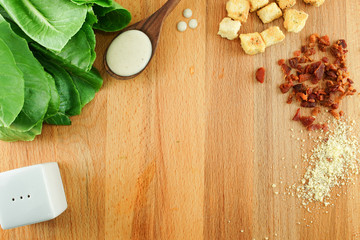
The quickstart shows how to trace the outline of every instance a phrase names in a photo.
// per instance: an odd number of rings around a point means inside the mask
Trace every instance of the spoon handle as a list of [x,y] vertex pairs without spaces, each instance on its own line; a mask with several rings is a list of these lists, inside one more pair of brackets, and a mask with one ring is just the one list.
[[151,37],[156,38],[159,34],[161,30],[163,23],[165,19],[172,11],[178,4],[181,0],[168,0],[164,5],[148,18],[146,19],[142,22],[140,22],[138,27],[136,28],[143,31]]
[[166,11],[165,16],[165,17],[170,13],[173,11],[173,10],[178,4],[181,0],[169,0],[163,5],[163,7],[159,9],[161,10],[162,8]]

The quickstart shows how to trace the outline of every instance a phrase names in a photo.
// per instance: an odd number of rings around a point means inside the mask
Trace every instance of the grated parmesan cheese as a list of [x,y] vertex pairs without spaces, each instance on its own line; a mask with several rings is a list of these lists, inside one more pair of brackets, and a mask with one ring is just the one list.
[[309,165],[304,175],[296,189],[297,195],[302,201],[302,205],[305,206],[312,202],[320,202],[327,206],[330,204],[331,191],[334,187],[342,185],[350,179],[350,175],[355,174],[359,174],[359,160],[357,159],[357,155],[359,147],[359,143],[356,136],[354,135],[354,128],[355,122],[348,123],[348,121],[342,120],[338,121],[334,119],[333,124],[333,129],[328,131],[324,137],[319,137],[317,141],[317,145],[312,151],[312,155],[308,157],[306,154],[303,156],[304,160],[309,162]]

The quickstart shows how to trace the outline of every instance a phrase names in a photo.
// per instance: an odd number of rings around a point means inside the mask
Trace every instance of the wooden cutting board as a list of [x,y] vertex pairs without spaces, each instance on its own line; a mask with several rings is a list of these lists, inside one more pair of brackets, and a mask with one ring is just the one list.
[[[360,81],[360,4],[358,0],[328,0],[319,8],[306,6],[299,0],[295,8],[304,10],[310,15],[305,29],[299,34],[287,33],[284,43],[266,49],[266,53],[254,56],[246,56],[241,49],[239,41],[228,41],[217,36],[218,24],[225,15],[225,0],[183,0],[166,21],[156,55],[146,71],[136,79],[129,81],[119,81],[112,79],[105,73],[102,61],[104,51],[115,34],[97,33],[97,65],[104,78],[104,85],[93,102],[86,106],[81,115],[73,118],[73,125],[69,127],[45,126],[42,135],[30,143],[0,143],[0,171],[41,163],[55,161],[59,163],[69,206],[64,214],[52,221],[6,231],[0,230],[0,239],[182,239],[190,240],[211,239],[239,239],[324,240],[360,240],[360,183],[343,188],[343,193],[326,212],[309,213],[300,207],[300,203],[293,196],[275,195],[271,186],[274,182],[281,194],[287,185],[297,181],[304,172],[303,168],[294,169],[294,165],[302,166],[300,144],[291,137],[291,128],[301,137],[299,124],[290,120],[297,106],[285,104],[286,96],[280,94],[278,87],[282,80],[282,74],[275,61],[281,58],[287,58],[304,43],[306,37],[315,32],[329,35],[331,39],[346,38],[349,45],[349,68],[355,81]],[[121,4],[133,13],[133,23],[147,16],[164,4],[165,0],[121,0]],[[192,9],[199,22],[199,28],[180,33],[176,29],[176,23],[183,19],[181,12],[188,7]],[[282,18],[267,25],[262,24],[254,13],[241,29],[242,33],[261,31],[272,25],[282,26]],[[359,97],[355,96],[345,100],[342,109],[353,119],[360,121]],[[256,83],[253,72],[261,65],[268,69],[265,84]],[[306,146],[309,150],[314,143],[306,142]]]

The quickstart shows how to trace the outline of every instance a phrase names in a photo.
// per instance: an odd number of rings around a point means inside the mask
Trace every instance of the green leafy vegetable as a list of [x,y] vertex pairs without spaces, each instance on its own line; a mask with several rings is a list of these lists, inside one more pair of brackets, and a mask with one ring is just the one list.
[[79,93],[74,84],[70,75],[66,70],[59,66],[48,61],[40,56],[36,55],[45,68],[47,72],[51,74],[55,81],[56,88],[59,94],[60,99],[59,112],[63,113],[69,116],[79,115],[81,111],[81,106],[80,97]]
[[69,117],[66,114],[59,112],[58,113],[45,121],[47,124],[56,125],[71,125],[71,121]]
[[0,139],[4,141],[10,142],[19,141],[17,140],[28,141],[33,141],[36,136],[41,134],[42,128],[42,122],[38,123],[38,124],[28,131],[24,132],[20,132],[9,128],[1,127],[0,128]]
[[2,39],[0,39],[0,98],[0,126],[7,127],[14,121],[21,110],[23,106],[24,100],[24,83],[23,74],[17,66],[13,55],[10,49]]
[[88,71],[90,70],[93,64],[96,57],[95,48],[96,41],[94,32],[89,24],[85,22],[82,27],[74,37],[70,39],[70,40],[60,52],[49,51],[43,47],[42,51],[46,53],[50,58],[63,63],[63,65],[71,66],[75,66],[83,70]]
[[47,73],[48,83],[50,91],[50,96],[51,96],[47,112],[45,116],[45,119],[47,119],[53,116],[58,112],[60,104],[60,97],[58,92],[56,88],[55,82],[51,75]]
[[98,21],[92,28],[107,32],[112,32],[121,30],[127,26],[130,22],[131,20],[131,16],[130,12],[117,3],[113,1],[112,5],[109,7],[104,7],[95,5],[93,8],[95,13],[98,18]]
[[70,0],[73,2],[77,4],[96,4],[104,7],[108,7],[112,5],[112,0]]
[[47,76],[43,68],[33,55],[28,46],[26,41],[14,33],[7,22],[0,16],[0,31],[1,33],[0,38],[4,41],[11,51],[15,60],[17,67],[22,71],[23,75],[25,90],[25,95],[23,108],[10,127],[19,131],[27,131],[34,127],[38,122],[42,120],[47,110],[50,97],[50,95]]
[[4,0],[0,0],[0,4],[5,10],[16,24],[31,38],[43,46],[51,50],[60,51],[70,39],[73,36],[78,32],[86,18],[87,10],[87,5],[78,5],[68,0],[55,0],[50,2],[42,0],[18,0],[14,1]]
[[85,21],[92,26],[96,23],[98,22],[97,16],[95,14],[92,7],[89,7],[88,10],[87,14],[86,19]]
[[100,75],[97,70],[94,67],[90,72],[82,73],[78,73],[77,75],[73,73],[71,76],[76,87],[77,88],[80,95],[81,105],[83,107],[88,103],[95,97],[95,93],[99,91],[99,90],[102,85],[103,81]]

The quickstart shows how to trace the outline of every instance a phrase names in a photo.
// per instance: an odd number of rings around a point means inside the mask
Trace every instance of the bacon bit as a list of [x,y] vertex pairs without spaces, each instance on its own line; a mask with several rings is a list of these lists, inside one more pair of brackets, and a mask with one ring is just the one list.
[[294,116],[292,120],[297,121],[299,121],[301,117],[300,112],[300,108],[298,108],[295,115]]
[[330,46],[330,41],[329,36],[326,35],[319,38],[319,44],[322,44],[326,46]]
[[308,47],[305,45],[301,47],[301,52],[304,53],[306,52]]
[[281,59],[278,61],[278,65],[281,66],[284,64],[285,64],[286,60],[285,62],[285,59]]
[[303,102],[299,105],[302,107],[309,108],[314,108],[316,105],[315,101],[312,99],[311,99],[307,102]]
[[[317,116],[320,112],[322,107],[328,108],[331,114],[338,119],[345,113],[336,111],[339,107],[341,102],[345,97],[357,93],[353,86],[354,81],[349,78],[350,75],[348,71],[346,62],[347,44],[345,40],[341,39],[331,45],[329,37],[326,35],[321,37],[317,34],[313,34],[309,38],[308,44],[302,46],[300,51],[294,52],[294,57],[288,59],[288,66],[282,58],[278,63],[285,75],[285,83],[280,85],[280,90],[284,93],[289,92],[291,87],[294,89],[288,95],[287,103],[292,103],[294,96],[299,102],[301,107],[308,108],[313,108],[311,112],[313,116]],[[303,117],[303,123],[309,131],[322,129],[327,132],[328,128],[327,124],[313,124],[312,118],[307,117]],[[319,50],[326,52],[329,47],[329,54],[335,58],[332,64],[327,56],[323,57],[320,61],[314,61],[313,56],[316,52],[315,45],[317,44]],[[300,108],[294,118],[294,120],[300,120]],[[308,81],[312,82],[309,87],[303,83]],[[293,68],[296,73],[290,74]],[[299,84],[293,84],[297,82]]]
[[265,77],[265,68],[262,67],[260,68],[256,71],[256,78],[258,82],[263,83],[264,83]]
[[310,131],[314,131],[322,129],[322,125],[320,124],[312,124],[308,126],[307,125],[307,130]]
[[297,92],[306,92],[307,89],[305,85],[303,84],[298,84],[294,86],[293,87],[296,93]]
[[280,89],[282,93],[286,93],[290,90],[293,85],[292,83],[285,83],[280,85]]
[[321,52],[326,52],[327,48],[325,45],[321,44],[319,44],[318,47]]
[[313,55],[317,52],[316,51],[314,48],[310,48],[303,54],[308,57],[309,56]]
[[317,40],[317,38],[318,40],[320,36],[319,35],[315,33],[315,34],[310,35],[309,40],[310,43],[315,43]]
[[301,51],[299,50],[297,51],[295,51],[294,54],[295,57],[299,57],[301,55]]
[[308,96],[306,94],[299,92],[301,93],[296,93],[296,97],[300,100],[307,101],[308,100]]
[[329,113],[332,114],[338,121],[340,119],[340,115],[337,111],[333,110],[330,110]]
[[292,81],[298,81],[299,79],[299,77],[293,74],[292,74],[288,77],[290,77]]
[[299,63],[306,63],[307,62],[307,58],[303,56],[299,59]]
[[326,132],[327,130],[328,132],[328,126],[325,122],[325,124],[312,124],[308,126],[307,125],[307,130],[310,131],[314,131],[322,129],[322,130]]
[[321,111],[320,107],[315,107],[312,111],[311,113],[313,117],[314,115],[316,117]]
[[339,86],[338,89],[340,92],[345,93],[345,89],[341,86]]
[[303,116],[301,117],[300,118],[300,122],[306,127],[307,127],[312,124],[313,124],[313,123],[315,120],[315,118],[311,116]]
[[347,48],[347,44],[345,40],[343,39],[341,39],[337,41],[336,44],[342,46],[343,49]]
[[308,47],[313,48],[317,45],[314,43],[310,43],[309,42]]
[[297,68],[299,62],[299,58],[297,57],[293,57],[295,58],[291,58],[287,61],[289,61],[289,64],[291,68]]
[[286,102],[287,104],[291,104],[292,103],[294,94],[289,94],[288,98]]
[[326,78],[333,80],[336,80],[337,78],[337,74],[335,72],[331,71],[327,71],[326,74]]
[[338,109],[339,108],[339,104],[337,103],[335,103],[331,105],[331,108],[334,109]]
[[340,117],[343,117],[344,116],[344,112],[341,110],[339,113]]
[[312,77],[312,75],[308,74],[300,74],[299,77],[299,81],[300,83],[310,80]]
[[322,63],[321,63],[318,68],[314,71],[314,75],[317,80],[321,80],[323,78],[325,70],[325,65]]
[[307,73],[314,74],[314,73],[316,70],[317,69],[322,65],[320,64],[324,64],[320,61],[313,63],[308,65]]
[[283,73],[287,76],[290,74],[291,70],[291,68],[285,64],[283,64],[281,65]]
[[322,124],[322,129],[325,133],[326,132],[330,129],[329,128],[327,123],[323,123],[325,124]]

